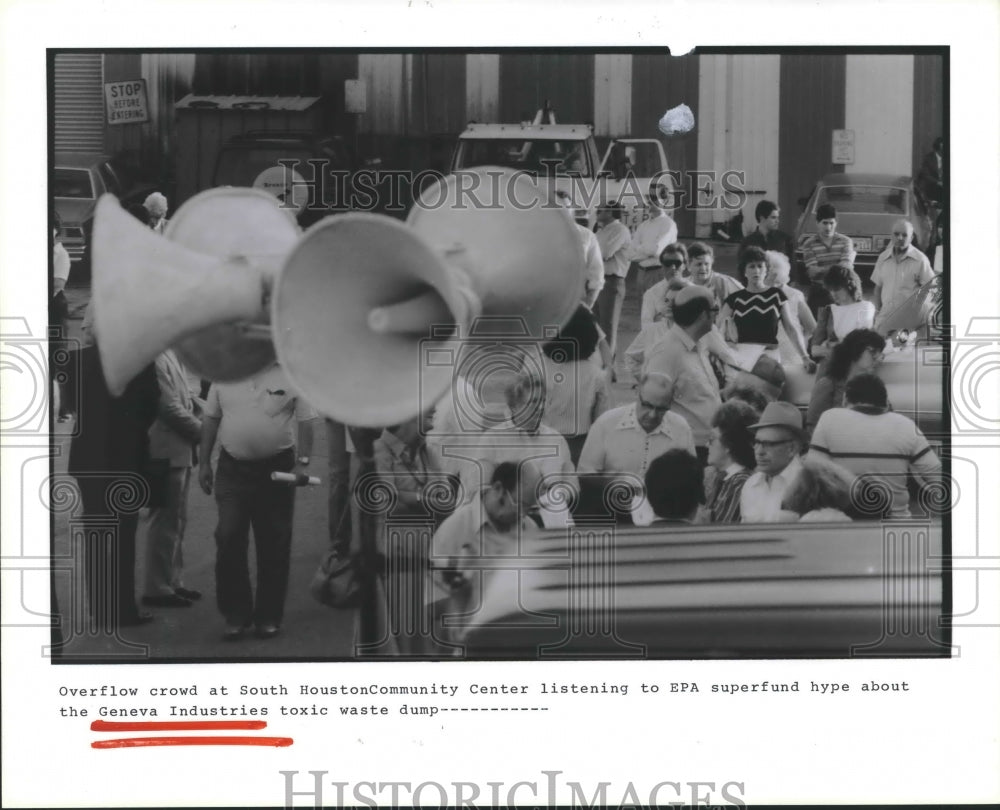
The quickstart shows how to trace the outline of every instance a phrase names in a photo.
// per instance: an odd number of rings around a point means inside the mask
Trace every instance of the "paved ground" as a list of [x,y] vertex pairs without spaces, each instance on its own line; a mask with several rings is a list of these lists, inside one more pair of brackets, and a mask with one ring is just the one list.
[[[327,542],[326,491],[324,487],[298,489],[297,493],[291,577],[283,634],[266,642],[254,639],[233,643],[221,642],[222,620],[214,604],[214,563],[215,502],[192,481],[189,503],[189,521],[185,545],[186,586],[202,591],[205,597],[191,608],[155,609],[156,621],[140,628],[125,628],[120,639],[82,635],[74,636],[68,653],[120,660],[122,653],[163,660],[312,659],[350,658],[356,617],[354,611],[332,610],[313,601],[306,589]],[[634,281],[630,278],[619,335],[620,346],[627,346],[638,331],[639,299]],[[89,300],[89,287],[70,287],[68,293],[71,309],[71,337],[78,337],[84,308]],[[56,424],[58,453],[55,462],[55,472],[65,472],[70,436],[75,423]],[[69,556],[69,516],[61,514],[56,516],[54,549],[57,557]],[[312,466],[325,481],[327,457],[325,430],[317,429]],[[69,575],[56,575],[56,594],[64,612],[73,605]],[[732,273],[735,267],[735,246],[716,245],[718,269]],[[623,371],[619,369],[619,382],[613,387],[616,403],[630,401],[634,395]],[[144,571],[144,533],[141,526],[137,542],[137,581],[140,595]]]

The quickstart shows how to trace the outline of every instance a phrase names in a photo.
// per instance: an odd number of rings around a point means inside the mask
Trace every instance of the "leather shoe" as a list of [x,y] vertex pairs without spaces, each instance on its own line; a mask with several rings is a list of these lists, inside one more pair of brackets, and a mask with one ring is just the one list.
[[175,594],[185,599],[193,601],[198,600],[202,598],[202,593],[199,591],[181,587],[173,589]]
[[239,625],[227,624],[224,629],[223,634],[223,641],[237,641],[243,639],[251,627],[248,625]]
[[145,596],[141,599],[143,605],[155,607],[191,607],[192,601],[176,593],[165,595]]
[[265,623],[257,626],[256,633],[257,637],[263,639],[269,639],[274,637],[280,633],[280,626],[275,623]]
[[118,622],[119,626],[138,626],[148,624],[154,620],[154,615],[148,612],[143,611],[139,611],[134,614],[123,618]]

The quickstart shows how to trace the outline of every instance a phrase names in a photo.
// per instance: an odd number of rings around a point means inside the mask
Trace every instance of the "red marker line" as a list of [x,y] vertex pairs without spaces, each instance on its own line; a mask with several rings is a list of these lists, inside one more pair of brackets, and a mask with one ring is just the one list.
[[221,745],[234,746],[256,746],[287,747],[293,744],[293,739],[286,737],[223,736],[222,736],[184,736],[180,737],[149,737],[117,739],[98,741],[91,743],[91,748],[100,749],[136,747]]
[[267,727],[266,721],[257,720],[243,721],[239,720],[227,721],[154,721],[120,722],[96,720],[91,723],[91,731],[206,731],[229,730],[260,730]]

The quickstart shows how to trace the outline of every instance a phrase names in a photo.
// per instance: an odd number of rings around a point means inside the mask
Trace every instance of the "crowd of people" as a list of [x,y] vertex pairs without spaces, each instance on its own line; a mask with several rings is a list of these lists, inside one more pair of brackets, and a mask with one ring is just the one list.
[[[893,411],[877,372],[892,335],[879,330],[880,315],[926,281],[927,261],[910,243],[913,228],[901,222],[874,271],[874,302],[864,300],[850,240],[836,232],[836,210],[824,205],[816,212],[821,231],[803,246],[805,276],[791,283],[792,241],[777,229],[779,211],[771,202],[757,205],[758,226],[739,249],[738,279],[715,270],[713,248],[705,242],[679,243],[675,224],[654,196],[648,219],[631,235],[614,204],[600,207],[594,232],[579,222],[581,281],[578,307],[556,337],[532,352],[519,344],[501,407],[485,405],[474,381],[459,375],[436,409],[380,431],[358,430],[328,420],[330,548],[319,577],[343,576],[369,516],[377,516],[375,543],[383,559],[400,556],[399,527],[419,527],[400,559],[383,569],[387,603],[437,619],[445,606],[477,604],[481,562],[518,554],[521,533],[599,518],[652,526],[878,519],[908,516],[912,485],[935,481],[941,464],[912,420]],[[191,471],[217,505],[215,585],[225,640],[280,633],[288,584],[295,488],[272,479],[273,473],[308,474],[316,412],[298,396],[277,363],[241,382],[213,384],[205,396],[169,348],[114,401],[103,386],[94,346],[87,347],[80,409],[89,411],[70,458],[70,471],[80,478],[87,513],[115,511],[107,490],[117,474],[142,476],[158,468],[148,513],[146,581],[141,606],[188,607],[202,595],[184,586],[182,551]],[[151,620],[134,597],[136,517],[133,511],[112,540],[94,543],[88,569],[91,609],[125,626]],[[630,274],[641,299],[640,333],[619,353],[618,324]],[[807,412],[782,398],[786,366],[796,362],[816,378]],[[631,401],[615,406],[612,388],[618,354],[632,387]],[[361,484],[368,470],[393,497],[366,504]],[[472,428],[461,421],[457,402],[494,408]],[[867,485],[887,492],[882,512],[858,498]],[[162,231],[166,200],[152,200],[147,225]],[[256,583],[249,581],[249,529],[256,548]],[[113,600],[99,598],[109,568],[116,584]],[[117,441],[127,428],[134,442]],[[91,474],[106,471],[102,484]]]

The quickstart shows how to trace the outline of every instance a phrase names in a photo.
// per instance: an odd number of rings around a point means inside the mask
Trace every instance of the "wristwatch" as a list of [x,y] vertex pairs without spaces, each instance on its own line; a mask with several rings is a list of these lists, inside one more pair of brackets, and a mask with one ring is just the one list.
[[310,462],[310,456],[299,456],[297,460],[298,464],[304,466],[308,466]]

